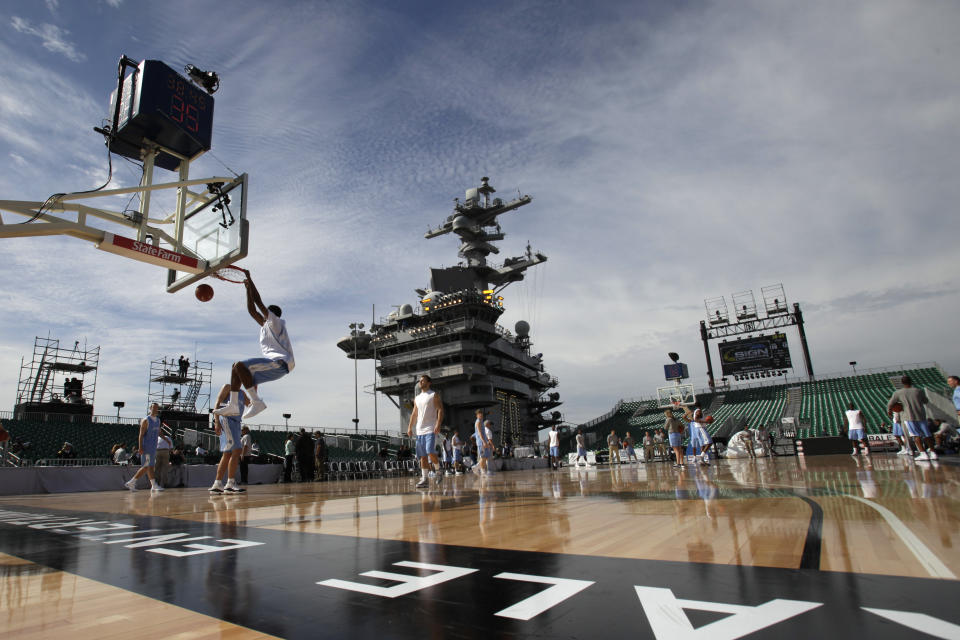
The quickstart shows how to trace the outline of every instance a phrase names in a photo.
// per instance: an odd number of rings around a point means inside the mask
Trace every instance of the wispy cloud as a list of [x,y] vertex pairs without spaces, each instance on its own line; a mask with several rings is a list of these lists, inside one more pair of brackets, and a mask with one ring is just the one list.
[[[13,16],[10,23],[16,31],[39,38],[43,47],[49,51],[63,55],[73,62],[82,62],[86,60],[86,55],[77,49],[76,45],[67,38],[70,32],[53,24],[45,23],[35,26],[24,18]],[[56,2],[51,8],[56,9]]]

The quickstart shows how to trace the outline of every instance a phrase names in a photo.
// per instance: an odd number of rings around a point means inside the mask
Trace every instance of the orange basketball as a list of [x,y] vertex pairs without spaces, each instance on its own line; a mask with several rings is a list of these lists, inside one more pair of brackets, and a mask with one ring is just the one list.
[[897,402],[893,404],[892,404],[890,408],[892,412],[897,413],[899,413],[903,411],[903,407],[901,403]]
[[714,421],[714,419],[712,415],[708,415],[704,418],[704,422],[708,424],[713,423]]
[[209,285],[204,283],[197,286],[195,291],[195,295],[198,300],[202,302],[206,302],[210,300],[214,297],[214,289]]
[[10,435],[1,425],[0,427],[0,443],[8,441],[10,437]]

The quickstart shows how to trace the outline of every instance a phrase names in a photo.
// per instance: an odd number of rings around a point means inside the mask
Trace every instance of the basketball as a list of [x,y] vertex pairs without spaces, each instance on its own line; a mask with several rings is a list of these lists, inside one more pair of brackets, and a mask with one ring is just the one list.
[[196,287],[195,294],[197,299],[202,302],[206,302],[210,300],[214,297],[214,289],[210,285],[206,284],[201,284]]
[[893,404],[892,403],[891,407],[891,411],[895,413],[899,413],[903,411],[903,407],[901,403],[897,402]]
[[10,437],[9,432],[7,432],[1,425],[0,428],[0,443],[8,441]]
[[714,421],[714,419],[712,415],[708,415],[704,418],[704,422],[708,424],[713,423]]

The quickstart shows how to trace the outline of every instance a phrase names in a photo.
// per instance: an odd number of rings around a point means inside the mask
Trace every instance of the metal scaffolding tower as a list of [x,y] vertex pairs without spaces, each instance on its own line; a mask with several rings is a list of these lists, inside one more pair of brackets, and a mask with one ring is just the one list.
[[190,413],[205,413],[210,407],[211,384],[213,363],[205,361],[192,361],[181,356],[179,358],[167,357],[151,361],[147,407],[154,402],[158,403],[163,411]]
[[[61,348],[59,339],[35,337],[32,359],[22,358],[16,401],[17,407],[34,407],[38,405],[68,405],[72,408],[88,407],[91,409],[81,413],[91,413],[94,401],[100,350],[99,346],[89,347],[78,340],[69,348]],[[64,413],[78,413],[82,412],[65,410]],[[53,411],[49,406],[44,411]]]

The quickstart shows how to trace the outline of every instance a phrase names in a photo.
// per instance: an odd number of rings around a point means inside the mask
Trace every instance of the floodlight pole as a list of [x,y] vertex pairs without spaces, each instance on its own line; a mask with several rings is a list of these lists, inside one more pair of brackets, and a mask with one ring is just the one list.
[[707,367],[708,380],[714,380],[711,357],[709,346],[709,335],[706,326],[706,322],[702,320],[700,323],[700,328],[701,338],[703,342]]
[[[374,373],[373,393],[374,405],[374,424],[375,438],[377,437],[378,431],[378,417],[377,394],[377,375],[376,342],[374,342],[373,345],[373,360],[372,358]],[[375,316],[375,304],[372,304],[372,312],[370,330],[372,335],[376,319]]]
[[364,326],[364,323],[351,323],[349,326],[351,330],[351,334],[353,338],[354,351],[355,379],[355,416],[353,420],[355,428],[355,433],[358,433],[358,426],[359,422],[358,413],[358,365],[357,360],[358,344],[358,340],[360,333]]
[[814,374],[808,346],[805,334],[803,317],[798,303],[794,303],[794,319],[797,326],[802,348],[806,368],[809,380],[813,380]]

